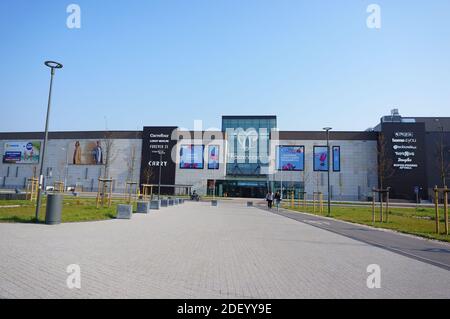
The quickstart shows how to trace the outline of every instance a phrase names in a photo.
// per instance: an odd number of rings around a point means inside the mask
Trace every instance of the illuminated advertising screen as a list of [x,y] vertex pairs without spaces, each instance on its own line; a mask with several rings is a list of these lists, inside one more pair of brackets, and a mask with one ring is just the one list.
[[326,146],[315,146],[314,149],[314,155],[313,153],[314,160],[313,165],[314,171],[328,171],[328,151]]
[[14,164],[38,164],[39,162],[40,156],[41,142],[37,141],[15,141],[11,142],[4,143],[3,163]]
[[203,156],[204,146],[202,145],[182,145],[180,148],[180,169],[203,169],[204,164],[203,160]]
[[208,148],[208,169],[219,169],[219,146],[210,145]]
[[304,146],[278,146],[277,167],[278,170],[287,171],[304,171]]
[[340,164],[341,159],[340,148],[339,146],[333,146],[332,150],[333,160],[333,171],[336,172],[340,172],[341,169]]
[[104,164],[105,148],[101,140],[75,140],[69,144],[68,149],[68,163],[71,165],[100,165]]

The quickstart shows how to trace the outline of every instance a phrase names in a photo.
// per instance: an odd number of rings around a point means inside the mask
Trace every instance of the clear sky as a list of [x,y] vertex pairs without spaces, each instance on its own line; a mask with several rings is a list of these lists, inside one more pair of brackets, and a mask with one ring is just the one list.
[[[64,69],[58,71],[55,78],[50,130],[104,130],[106,125],[111,130],[136,130],[145,125],[174,125],[192,129],[194,119],[203,120],[205,127],[220,127],[220,115],[278,114],[278,127],[283,130],[319,130],[326,125],[338,130],[363,130],[377,124],[381,116],[389,113],[391,108],[398,107],[403,116],[450,116],[450,0],[343,0],[339,1],[329,0],[144,0],[74,0],[70,1],[2,0],[0,4],[0,131],[43,131],[50,73],[43,64],[44,60],[53,59],[64,63]],[[381,6],[381,29],[368,29],[366,7],[373,2]],[[66,8],[72,2],[81,7],[81,29],[68,29]]]

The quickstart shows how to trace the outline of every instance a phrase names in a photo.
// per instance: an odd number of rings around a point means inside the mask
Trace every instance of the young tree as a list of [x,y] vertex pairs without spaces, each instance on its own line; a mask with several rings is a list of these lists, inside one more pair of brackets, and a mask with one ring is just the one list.
[[320,173],[321,172],[317,171],[315,173],[315,180],[316,192],[320,192],[320,184],[321,178]]
[[306,172],[306,169],[302,171],[302,175],[301,179],[303,184],[304,189],[302,190],[306,193],[307,192],[306,188],[307,184],[310,180],[310,173]]
[[145,182],[145,184],[150,184],[151,179],[154,177],[154,171],[152,166],[147,165],[143,171],[143,175]]
[[442,183],[442,187],[446,187],[447,186],[446,181],[446,177],[449,175],[450,171],[450,164],[448,160],[449,155],[450,157],[450,150],[447,150],[445,145],[443,136],[443,132],[442,131],[440,139],[436,142],[436,161],[437,159],[436,165],[439,170],[439,175]]
[[134,177],[134,173],[136,161],[136,146],[134,145],[132,145],[130,151],[129,157],[127,163],[128,172],[127,179],[129,181],[133,181]]
[[111,132],[107,131],[106,131],[104,135],[104,139],[102,140],[103,148],[103,154],[104,174],[104,178],[110,178],[109,170],[117,155],[115,148],[115,140],[114,140]]

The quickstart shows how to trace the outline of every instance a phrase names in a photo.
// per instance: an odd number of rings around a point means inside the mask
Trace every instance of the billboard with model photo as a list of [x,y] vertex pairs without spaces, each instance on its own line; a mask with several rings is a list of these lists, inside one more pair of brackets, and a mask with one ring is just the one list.
[[40,156],[41,142],[37,141],[12,141],[4,144],[3,163],[14,164],[38,164],[39,162]]
[[104,152],[101,140],[85,140],[81,141],[77,140],[70,143],[68,149],[68,163],[72,165],[102,165],[104,162]]

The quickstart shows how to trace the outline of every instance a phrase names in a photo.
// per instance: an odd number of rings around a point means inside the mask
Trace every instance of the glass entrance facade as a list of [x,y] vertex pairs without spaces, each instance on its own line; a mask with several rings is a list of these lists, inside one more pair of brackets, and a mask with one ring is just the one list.
[[[255,198],[265,198],[268,190],[268,183],[265,181],[256,181],[234,180],[215,180],[215,187],[208,188],[208,195],[214,195],[214,190],[216,196],[223,197],[232,197]],[[210,184],[210,182],[207,183]]]
[[286,182],[281,186],[281,182],[269,181],[232,180],[208,180],[208,195],[212,196],[227,197],[257,198],[265,198],[268,191],[277,192],[281,192],[282,188],[283,197],[284,199],[293,197],[296,199],[303,199],[304,186],[303,182]]
[[277,127],[277,121],[276,116],[222,116],[222,131],[227,133],[228,152],[227,153],[227,175],[236,176],[255,176],[264,175],[265,168],[267,168],[267,163],[260,159],[267,157],[270,143],[270,132]]

